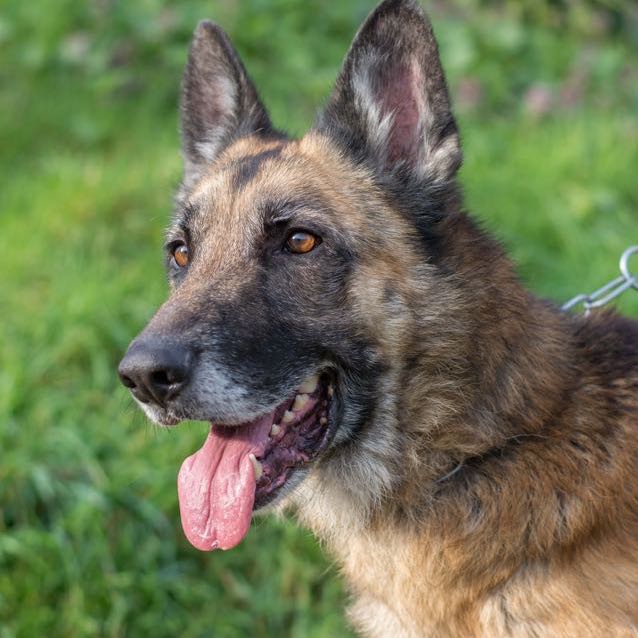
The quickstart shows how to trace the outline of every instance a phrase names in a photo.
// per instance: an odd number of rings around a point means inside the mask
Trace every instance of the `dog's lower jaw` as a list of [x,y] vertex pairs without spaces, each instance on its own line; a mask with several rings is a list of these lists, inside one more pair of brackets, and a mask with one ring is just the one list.
[[390,377],[380,381],[377,396],[382,397],[372,411],[374,418],[357,426],[353,433],[355,416],[345,411],[345,421],[335,434],[335,445],[316,463],[309,467],[307,475],[289,494],[284,506],[294,509],[298,520],[329,544],[346,536],[364,531],[374,515],[390,495],[396,491],[401,480],[401,434],[396,417],[395,395],[390,390]]

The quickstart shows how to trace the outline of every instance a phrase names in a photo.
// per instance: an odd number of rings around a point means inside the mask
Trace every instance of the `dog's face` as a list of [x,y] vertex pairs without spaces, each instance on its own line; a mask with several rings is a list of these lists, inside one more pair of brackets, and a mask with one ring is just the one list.
[[303,139],[293,142],[274,130],[251,82],[224,32],[210,23],[201,23],[195,34],[184,79],[182,109],[185,174],[165,249],[172,294],[129,349],[119,368],[122,379],[151,420],[171,426],[186,418],[214,423],[205,447],[183,465],[179,481],[183,524],[191,542],[204,549],[233,546],[245,533],[252,509],[273,501],[299,483],[314,464],[326,464],[370,426],[379,410],[386,377],[403,359],[410,303],[400,284],[419,272],[424,290],[435,285],[437,229],[460,162],[459,142],[430,25],[413,1],[385,1],[366,21],[349,52],[332,97],[316,126]]

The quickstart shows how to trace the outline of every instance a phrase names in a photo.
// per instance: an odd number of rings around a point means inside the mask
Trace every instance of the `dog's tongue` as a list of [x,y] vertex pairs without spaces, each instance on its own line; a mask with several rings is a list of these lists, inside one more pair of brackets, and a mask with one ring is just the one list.
[[183,462],[178,477],[178,493],[182,525],[186,536],[191,544],[200,550],[229,549],[238,544],[245,536],[250,525],[255,495],[256,483],[253,466],[249,458],[249,454],[259,455],[263,453],[274,417],[270,415],[249,424],[236,428],[212,427],[202,448]]

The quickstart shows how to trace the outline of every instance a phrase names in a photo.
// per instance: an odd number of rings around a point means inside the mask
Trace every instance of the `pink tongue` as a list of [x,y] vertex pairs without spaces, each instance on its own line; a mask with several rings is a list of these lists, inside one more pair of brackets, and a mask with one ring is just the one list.
[[263,454],[274,415],[268,415],[251,424],[234,429],[213,426],[202,448],[183,462],[178,477],[178,493],[182,525],[186,536],[191,544],[200,550],[229,549],[238,544],[246,534],[251,522],[256,485],[253,465],[248,457],[251,452],[257,456]]

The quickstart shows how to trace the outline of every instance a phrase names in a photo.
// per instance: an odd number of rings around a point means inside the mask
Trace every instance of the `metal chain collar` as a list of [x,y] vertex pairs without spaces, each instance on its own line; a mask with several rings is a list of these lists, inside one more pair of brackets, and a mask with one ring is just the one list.
[[629,269],[629,260],[631,256],[638,253],[638,245],[634,245],[626,249],[621,256],[619,264],[621,275],[611,281],[602,287],[590,294],[579,294],[570,300],[562,306],[562,310],[567,310],[581,303],[587,316],[592,309],[602,307],[627,290],[632,288],[638,291],[638,276],[633,274]]

